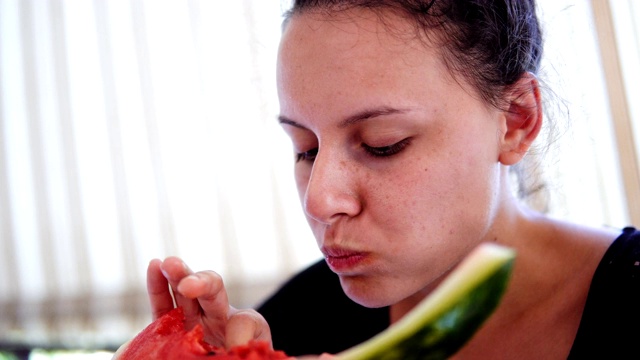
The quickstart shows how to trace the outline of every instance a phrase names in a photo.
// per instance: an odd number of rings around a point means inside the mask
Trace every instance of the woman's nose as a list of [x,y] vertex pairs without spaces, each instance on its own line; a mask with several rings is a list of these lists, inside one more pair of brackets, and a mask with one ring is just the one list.
[[348,160],[319,151],[314,162],[307,186],[304,201],[304,208],[307,215],[317,221],[322,223],[329,224],[342,217],[349,217],[357,215],[361,210],[361,202],[358,196],[357,187],[357,171],[355,167],[348,162]]

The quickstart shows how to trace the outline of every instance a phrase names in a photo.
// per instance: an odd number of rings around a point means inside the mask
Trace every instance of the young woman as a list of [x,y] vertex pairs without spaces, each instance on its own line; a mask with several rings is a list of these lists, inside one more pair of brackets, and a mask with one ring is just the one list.
[[148,289],[155,318],[174,307],[167,283],[174,289],[178,305],[185,307],[189,324],[203,323],[209,342],[231,346],[255,338],[274,341],[274,346],[292,355],[334,353],[362,341],[395,322],[432,291],[459,261],[481,242],[495,242],[515,249],[518,253],[511,282],[499,307],[456,357],[491,359],[555,359],[629,356],[640,335],[638,322],[627,330],[626,321],[639,320],[637,303],[640,286],[633,264],[640,259],[640,235],[631,228],[623,232],[585,227],[548,218],[523,206],[510,189],[510,168],[522,161],[540,131],[543,120],[540,87],[536,76],[543,47],[533,0],[428,0],[315,0],[299,0],[286,15],[278,60],[277,73],[281,125],[291,138],[296,155],[295,176],[302,206],[325,260],[300,273],[257,310],[237,310],[229,305],[222,279],[213,272],[193,272],[179,259],[153,260],[148,267]]

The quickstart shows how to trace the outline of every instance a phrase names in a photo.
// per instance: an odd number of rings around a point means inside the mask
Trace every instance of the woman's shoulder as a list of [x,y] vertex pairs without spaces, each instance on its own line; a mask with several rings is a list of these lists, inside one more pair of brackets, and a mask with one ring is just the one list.
[[612,265],[617,266],[622,266],[623,268],[640,269],[640,232],[634,227],[626,227],[610,246],[603,259],[603,266],[608,266]]
[[640,268],[640,232],[631,226],[623,229],[610,245],[601,260],[593,277],[579,330],[575,339],[570,358],[600,357],[607,358],[625,358],[630,355],[630,351],[637,351],[637,340],[640,336],[640,330],[637,326],[640,321]]
[[[601,249],[602,255],[599,256],[599,261],[593,277],[594,282],[603,277],[609,278],[613,277],[621,279],[627,277],[631,277],[636,281],[640,281],[640,277],[635,276],[637,271],[640,271],[640,232],[634,227],[626,227],[622,229],[610,229],[596,230],[589,232],[583,234],[587,243],[594,244]],[[592,283],[591,287],[595,286]]]
[[[623,229],[619,235],[610,245],[601,260],[595,272],[591,286],[590,296],[601,295],[609,299],[611,294],[619,294],[623,296],[633,295],[636,299],[640,300],[640,233],[635,227],[628,227]],[[598,290],[603,291],[595,293]],[[640,307],[638,312],[640,315]]]

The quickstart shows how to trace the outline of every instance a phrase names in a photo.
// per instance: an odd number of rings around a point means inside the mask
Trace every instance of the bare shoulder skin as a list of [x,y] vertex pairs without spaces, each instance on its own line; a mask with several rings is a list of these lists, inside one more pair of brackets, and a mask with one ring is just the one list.
[[456,355],[455,359],[566,359],[573,343],[581,318],[592,277],[606,250],[619,233],[605,230],[578,226],[550,219],[540,216],[533,215],[526,218],[523,229],[530,229],[529,234],[521,234],[528,239],[524,246],[517,248],[518,255],[514,268],[513,278],[500,306],[496,312],[464,348]]

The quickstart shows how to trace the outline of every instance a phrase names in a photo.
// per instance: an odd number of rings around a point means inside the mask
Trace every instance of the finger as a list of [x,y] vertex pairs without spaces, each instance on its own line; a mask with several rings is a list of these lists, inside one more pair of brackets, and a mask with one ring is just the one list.
[[170,256],[163,261],[161,267],[162,272],[167,279],[172,290],[176,306],[182,307],[182,308],[187,319],[186,325],[188,330],[194,325],[196,318],[200,317],[200,306],[196,300],[188,298],[178,291],[178,286],[183,279],[193,273],[180,257]]
[[194,273],[189,268],[180,258],[171,256],[167,258],[162,262],[161,267],[162,273],[167,279],[169,284],[173,290],[173,294],[176,305],[182,307],[189,324],[193,323],[192,318],[198,317],[200,313],[199,303],[195,300],[187,297],[178,290],[179,283],[186,277]]
[[151,307],[153,320],[158,318],[169,311],[174,308],[174,302],[169,287],[168,281],[162,273],[161,268],[162,261],[158,259],[154,259],[150,261],[147,270],[147,290]]
[[184,296],[193,299],[197,299],[202,315],[203,325],[214,334],[216,343],[222,342],[223,337],[230,308],[227,293],[222,278],[216,273],[212,271],[202,271],[186,277],[181,281],[177,288],[180,293]]
[[265,319],[260,314],[253,310],[239,310],[229,317],[226,328],[225,348],[230,348],[234,346],[243,345],[247,343],[251,340],[260,340],[268,342],[271,347],[272,343],[270,329]]

